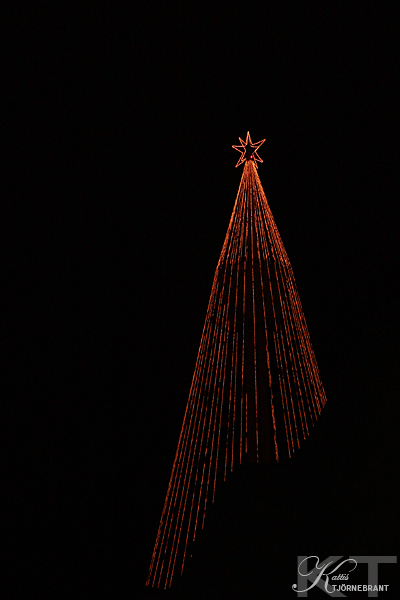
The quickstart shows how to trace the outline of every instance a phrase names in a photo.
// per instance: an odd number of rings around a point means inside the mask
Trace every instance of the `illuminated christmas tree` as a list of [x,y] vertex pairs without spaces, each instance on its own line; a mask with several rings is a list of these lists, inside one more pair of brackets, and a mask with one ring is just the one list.
[[264,140],[253,144],[248,132],[245,141],[233,147],[242,153],[236,166],[245,163],[235,204],[215,274],[190,392],[146,585],[168,588],[177,572],[181,575],[188,552],[188,545],[194,541],[198,530],[204,527],[207,504],[214,502],[217,484],[237,465],[247,461],[268,463],[292,456],[310,433],[326,401],[292,269],[270,209],[257,172],[257,162],[262,162],[257,152]]

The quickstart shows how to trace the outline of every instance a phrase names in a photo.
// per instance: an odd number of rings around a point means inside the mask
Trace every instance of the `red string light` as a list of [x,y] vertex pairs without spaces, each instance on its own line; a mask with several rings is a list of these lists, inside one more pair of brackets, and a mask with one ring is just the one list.
[[234,207],[215,274],[188,401],[146,584],[166,588],[170,586],[177,568],[182,573],[189,546],[194,540],[199,526],[204,527],[207,504],[214,501],[218,481],[225,480],[228,472],[245,460],[253,462],[272,462],[294,454],[309,434],[326,402],[325,396],[291,266],[270,209],[257,172],[257,162],[263,162],[256,152],[265,140],[253,144],[248,132],[244,142],[240,137],[241,146],[232,146],[242,154],[236,166],[245,163]]

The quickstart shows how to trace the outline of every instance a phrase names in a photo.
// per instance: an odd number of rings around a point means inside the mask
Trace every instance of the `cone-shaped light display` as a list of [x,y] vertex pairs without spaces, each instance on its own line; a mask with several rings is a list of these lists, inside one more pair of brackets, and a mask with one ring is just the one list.
[[232,146],[242,153],[237,165],[245,163],[236,200],[215,274],[190,392],[146,585],[168,588],[175,574],[182,573],[189,547],[204,524],[207,505],[214,501],[217,485],[237,465],[244,462],[273,462],[292,456],[309,434],[326,401],[292,269],[270,209],[257,172],[258,150],[263,141],[253,144],[248,132],[245,142],[239,138],[241,146]]

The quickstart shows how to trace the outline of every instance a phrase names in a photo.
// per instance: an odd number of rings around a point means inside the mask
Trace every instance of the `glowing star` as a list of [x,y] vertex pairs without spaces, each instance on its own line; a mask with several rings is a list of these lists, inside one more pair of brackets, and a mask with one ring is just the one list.
[[252,160],[257,168],[257,162],[263,162],[261,158],[258,156],[257,151],[262,144],[264,143],[265,139],[255,143],[252,142],[249,132],[247,132],[246,141],[244,141],[239,137],[241,144],[237,146],[233,145],[232,147],[238,151],[242,153],[240,158],[238,162],[235,166],[237,167],[245,161]]

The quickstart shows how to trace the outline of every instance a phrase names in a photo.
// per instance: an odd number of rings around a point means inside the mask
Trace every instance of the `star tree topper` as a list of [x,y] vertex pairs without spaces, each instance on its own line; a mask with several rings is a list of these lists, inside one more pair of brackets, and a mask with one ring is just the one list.
[[238,151],[242,153],[237,164],[234,166],[237,167],[244,162],[248,160],[253,160],[256,167],[257,167],[257,162],[263,162],[263,160],[258,156],[257,151],[262,144],[264,143],[265,139],[255,143],[252,142],[249,132],[247,132],[246,141],[244,141],[239,137],[241,145],[234,146],[236,145],[231,146]]

